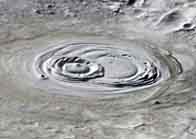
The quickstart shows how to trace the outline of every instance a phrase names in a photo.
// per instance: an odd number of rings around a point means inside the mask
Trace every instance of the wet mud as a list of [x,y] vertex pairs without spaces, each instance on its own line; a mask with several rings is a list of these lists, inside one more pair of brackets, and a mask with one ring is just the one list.
[[104,139],[196,139],[195,86],[196,81],[195,30],[195,2],[183,0],[179,1],[171,0],[167,1],[161,0],[154,1],[150,0],[116,1],[103,0],[97,1],[28,1],[19,0],[15,5],[12,0],[8,2],[2,0],[0,12],[0,107],[0,138],[8,139]]

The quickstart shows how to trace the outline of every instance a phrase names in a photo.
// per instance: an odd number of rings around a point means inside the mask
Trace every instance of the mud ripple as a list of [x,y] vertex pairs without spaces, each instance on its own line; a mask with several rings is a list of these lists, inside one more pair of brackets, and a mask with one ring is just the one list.
[[[141,44],[142,40],[134,40],[124,45],[120,45],[113,43],[87,43],[89,42],[61,44],[60,46],[54,46],[45,50],[38,55],[34,58],[32,68],[37,80],[43,80],[40,82],[47,82],[53,86],[47,87],[48,88],[61,88],[61,92],[66,94],[73,95],[92,95],[117,94],[130,93],[139,90],[143,90],[151,87],[156,86],[174,77],[181,72],[181,67],[179,62],[173,57],[168,54],[166,55],[158,49],[153,48],[150,43],[142,43]],[[72,91],[70,92],[66,91],[68,87]]]

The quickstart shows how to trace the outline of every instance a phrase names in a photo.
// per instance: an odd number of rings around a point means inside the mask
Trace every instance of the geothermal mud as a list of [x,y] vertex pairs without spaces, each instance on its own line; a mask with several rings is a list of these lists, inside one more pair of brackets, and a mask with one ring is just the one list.
[[8,2],[0,1],[0,51],[0,139],[124,139],[196,139],[196,104],[195,99],[196,67],[195,10],[195,2],[183,0],[179,1],[171,0],[166,1],[162,0],[154,1],[150,0],[124,1],[112,1],[108,0],[100,1],[91,0],[77,1],[28,1],[18,0],[14,5],[12,0]]

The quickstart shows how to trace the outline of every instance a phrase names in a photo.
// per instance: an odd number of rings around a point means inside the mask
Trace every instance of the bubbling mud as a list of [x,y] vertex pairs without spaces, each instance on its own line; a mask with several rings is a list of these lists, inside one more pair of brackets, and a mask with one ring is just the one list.
[[[64,94],[84,96],[82,95],[95,95],[132,93],[133,91],[142,90],[158,85],[174,77],[181,72],[181,67],[179,62],[175,58],[168,54],[164,53],[159,49],[154,48],[151,44],[146,42],[141,44],[142,40],[133,40],[125,45],[121,45],[113,43],[90,43],[86,42],[78,43],[65,43],[60,45],[54,46],[43,51],[33,59],[32,69],[37,80],[41,80],[40,84],[46,82],[46,84],[50,84],[48,88],[54,89],[60,88],[60,92]],[[44,88],[43,85],[39,87]],[[69,89],[73,91],[66,91]]]

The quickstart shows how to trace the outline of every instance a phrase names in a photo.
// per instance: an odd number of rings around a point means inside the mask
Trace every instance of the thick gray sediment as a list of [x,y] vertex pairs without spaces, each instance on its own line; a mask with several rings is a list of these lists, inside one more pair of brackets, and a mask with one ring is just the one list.
[[195,88],[196,79],[195,32],[195,8],[196,4],[194,1],[178,0],[140,0],[132,1],[124,0],[120,1],[100,0],[68,0],[64,1],[50,0],[43,0],[30,1],[19,0],[15,1],[11,0],[7,1],[0,0],[0,11],[0,138],[7,139],[127,139],[196,139]]

